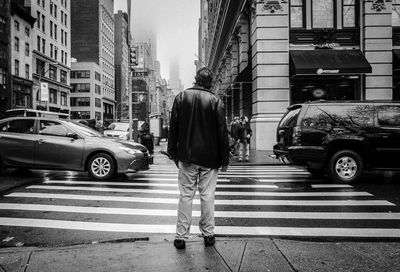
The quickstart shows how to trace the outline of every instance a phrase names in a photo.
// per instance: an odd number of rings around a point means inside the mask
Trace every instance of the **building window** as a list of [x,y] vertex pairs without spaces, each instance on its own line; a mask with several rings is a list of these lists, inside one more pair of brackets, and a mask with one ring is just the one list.
[[54,5],[54,17],[57,18],[57,5]]
[[0,7],[1,7],[5,8],[7,3],[7,0],[0,0]]
[[67,32],[65,31],[64,33],[65,37],[64,38],[64,43],[66,47],[67,45]]
[[50,21],[50,37],[54,38],[53,37],[53,23],[54,22]]
[[64,14],[63,16],[64,12],[62,10],[60,11],[61,23],[64,24]]
[[61,63],[64,63],[64,52],[65,51],[61,50]]
[[0,42],[0,60],[5,60],[7,57],[7,45]]
[[45,32],[45,17],[46,16],[42,15],[42,23],[41,21],[42,25],[42,31]]
[[83,70],[79,71],[71,71],[71,78],[90,78],[90,71],[88,70]]
[[15,76],[19,76],[19,60],[15,60],[14,63],[14,74]]
[[37,13],[37,19],[36,17],[37,21],[37,26],[39,30],[41,26],[41,20],[40,22],[41,18],[41,14],[38,10]]
[[399,27],[400,25],[400,0],[393,0],[392,3],[392,25],[396,27]]
[[64,31],[65,30],[61,29],[61,44],[65,45],[64,44]]
[[14,23],[14,27],[16,31],[19,31],[20,30],[20,26],[19,22],[15,20]]
[[63,63],[67,65],[67,52],[65,52],[65,56],[64,59],[65,63]]
[[346,28],[351,27],[355,27],[357,26],[356,21],[357,16],[356,15],[356,1],[352,0],[344,0],[342,1],[343,19],[343,27]]
[[59,47],[55,46],[54,51],[54,59],[57,60],[58,58],[58,48]]
[[50,1],[50,13],[52,16],[53,12],[53,3],[54,2]]
[[53,80],[57,80],[57,67],[56,67],[53,65],[49,65],[49,78]]
[[25,78],[28,79],[30,78],[30,67],[27,63],[25,66]]
[[71,118],[74,119],[90,119],[90,111],[71,111]]
[[101,89],[100,85],[95,84],[95,93],[101,95]]
[[290,27],[293,28],[304,28],[305,24],[303,9],[303,0],[291,0],[290,3]]
[[50,57],[53,58],[53,44],[50,43]]
[[76,106],[83,107],[90,106],[90,97],[74,97],[72,98],[71,99],[71,106]]
[[42,0],[42,7],[45,8],[45,0]]
[[7,82],[7,76],[6,69],[2,67],[0,67],[0,84],[6,84]]
[[41,39],[38,35],[37,37],[37,50],[40,51],[41,47]]
[[42,38],[42,53],[45,54],[46,53],[45,46],[46,45],[45,40],[46,39]]
[[57,90],[53,89],[50,89],[49,92],[49,102],[53,104],[57,104]]
[[67,72],[63,70],[60,70],[60,82],[63,83],[67,84]]
[[63,106],[68,106],[67,101],[67,93],[63,92],[61,92],[61,95],[60,100],[61,98],[60,104]]
[[68,14],[64,13],[64,23],[66,27],[67,25],[67,15]]
[[0,16],[0,33],[2,33],[6,32],[6,19]]
[[95,73],[95,78],[96,80],[101,82],[101,77],[100,73],[96,72]]
[[335,4],[333,0],[315,0],[313,1],[312,2],[312,24],[313,28],[333,28],[334,26],[334,17],[335,13],[334,11],[335,7],[334,3]]
[[101,108],[101,99],[97,98],[95,98],[95,107]]
[[19,38],[15,37],[14,42],[14,50],[17,52],[19,52]]
[[54,39],[57,40],[57,26],[58,25],[54,24]]
[[45,71],[44,66],[45,68],[45,62],[39,59],[36,59],[36,74],[40,75],[41,76],[45,76]]
[[71,84],[72,90],[71,92],[74,93],[89,93],[90,91],[90,83],[78,83],[74,84]]
[[27,27],[25,27],[25,35],[28,37],[30,37],[30,29]]
[[25,43],[25,56],[29,56],[30,54],[30,47],[29,43]]

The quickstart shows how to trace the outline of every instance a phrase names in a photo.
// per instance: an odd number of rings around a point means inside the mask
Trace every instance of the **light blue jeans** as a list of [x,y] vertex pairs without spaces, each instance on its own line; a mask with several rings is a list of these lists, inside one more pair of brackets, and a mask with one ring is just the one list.
[[209,236],[214,235],[215,222],[214,219],[214,209],[215,192],[218,174],[218,169],[213,169],[204,167],[194,164],[179,162],[179,169],[178,180],[180,195],[178,210],[176,232],[176,239],[187,239],[190,234],[190,229],[192,217],[192,202],[198,188],[200,194],[201,210],[201,217],[199,223],[199,229],[203,236]]
[[245,142],[240,142],[239,145],[239,160],[243,160],[243,158],[244,156],[244,159],[249,160],[250,151],[249,147],[249,143]]

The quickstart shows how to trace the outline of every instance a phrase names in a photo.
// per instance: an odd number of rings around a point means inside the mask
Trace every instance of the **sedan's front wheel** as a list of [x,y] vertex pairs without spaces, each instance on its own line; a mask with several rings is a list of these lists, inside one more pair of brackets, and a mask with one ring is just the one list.
[[335,181],[341,183],[353,183],[357,181],[360,177],[363,171],[363,163],[362,159],[359,154],[351,150],[340,150],[333,155],[329,161],[328,172],[329,177]]
[[110,155],[103,153],[98,153],[91,157],[91,158],[88,163],[88,173],[94,178],[98,180],[105,180],[110,178],[114,176],[115,170],[115,165],[114,161]]

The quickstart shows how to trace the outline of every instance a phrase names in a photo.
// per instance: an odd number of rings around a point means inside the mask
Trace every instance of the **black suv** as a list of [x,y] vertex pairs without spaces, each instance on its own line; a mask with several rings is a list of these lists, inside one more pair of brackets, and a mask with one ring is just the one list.
[[277,130],[277,143],[274,147],[274,154],[279,158],[286,158],[295,165],[306,166],[308,171],[314,175],[323,175],[327,173],[330,178],[337,182],[344,182],[349,183],[357,181],[360,177],[364,169],[378,168],[387,169],[400,169],[400,102],[361,101],[316,101],[302,104],[298,104],[288,107],[288,112],[282,117]]

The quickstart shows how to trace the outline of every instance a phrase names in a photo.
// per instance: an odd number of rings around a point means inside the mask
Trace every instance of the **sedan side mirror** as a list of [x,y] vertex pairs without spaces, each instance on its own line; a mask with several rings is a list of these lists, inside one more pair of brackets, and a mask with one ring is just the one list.
[[77,134],[74,132],[68,132],[66,136],[73,139],[78,139],[79,138],[78,134]]

